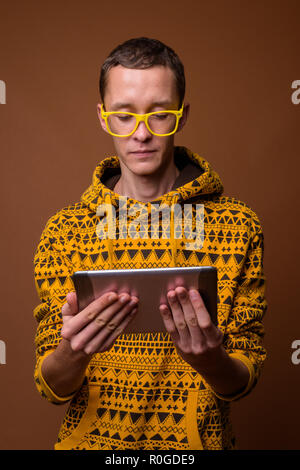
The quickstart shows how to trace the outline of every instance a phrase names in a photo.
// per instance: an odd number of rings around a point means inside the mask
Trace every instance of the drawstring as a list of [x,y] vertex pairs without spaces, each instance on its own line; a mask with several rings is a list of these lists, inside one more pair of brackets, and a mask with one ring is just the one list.
[[[175,206],[179,199],[180,195],[180,193],[175,193],[174,197],[172,198],[171,209],[170,231],[170,236],[172,248],[172,266],[176,268],[176,257],[178,249],[177,244],[178,244],[176,236],[176,230],[175,226],[174,219]],[[182,222],[181,225],[182,227]]]
[[[110,267],[110,269],[113,269],[113,242],[111,236],[111,234],[109,228],[112,227],[112,210],[108,210],[107,212],[108,216],[108,229],[107,234],[106,241],[108,256]],[[113,204],[112,203],[111,193],[107,192],[104,197],[105,204],[112,209]]]

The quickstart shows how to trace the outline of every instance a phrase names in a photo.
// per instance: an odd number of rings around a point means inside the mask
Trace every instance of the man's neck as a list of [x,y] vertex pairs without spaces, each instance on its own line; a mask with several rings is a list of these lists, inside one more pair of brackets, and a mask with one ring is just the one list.
[[173,160],[169,166],[152,175],[135,175],[126,168],[122,171],[121,176],[114,188],[114,192],[120,195],[126,196],[142,202],[150,202],[169,192],[172,188],[180,172],[174,162]]

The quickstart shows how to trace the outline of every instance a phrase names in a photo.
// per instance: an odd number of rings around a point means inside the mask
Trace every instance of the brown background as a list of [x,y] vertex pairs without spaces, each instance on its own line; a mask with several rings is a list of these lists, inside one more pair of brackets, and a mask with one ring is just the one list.
[[0,367],[0,449],[52,449],[65,408],[49,404],[38,395],[33,382],[35,322],[32,311],[39,301],[33,282],[33,254],[46,221],[58,209],[78,200],[91,181],[92,173],[98,161],[113,152],[111,140],[100,129],[97,118],[99,67],[114,46],[127,39],[140,35],[158,38],[174,48],[185,64],[187,80],[187,99],[191,104],[189,123],[178,136],[176,143],[187,146],[207,159],[220,175],[225,187],[225,193],[246,202],[259,215],[265,235],[265,262],[269,308],[265,319],[266,335],[265,341],[269,354],[261,380],[252,394],[233,405],[233,418],[240,449],[299,449],[299,367],[291,363],[292,341],[300,338],[299,304],[297,300],[299,275],[299,219],[298,202],[300,142],[299,138],[300,106],[291,103],[292,82],[300,78],[299,50],[300,38],[300,1],[189,1],[72,1],[52,1],[0,2],[0,79],[7,83],[7,104],[0,106],[1,200],[1,300],[0,339],[7,343],[7,364]]

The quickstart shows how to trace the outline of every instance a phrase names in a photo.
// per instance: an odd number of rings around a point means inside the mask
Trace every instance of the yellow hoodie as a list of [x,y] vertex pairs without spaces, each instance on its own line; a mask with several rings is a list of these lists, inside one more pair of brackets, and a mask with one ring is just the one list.
[[[187,239],[175,238],[171,229],[169,238],[109,238],[99,237],[97,209],[103,203],[113,203],[117,216],[120,196],[112,191],[120,175],[119,157],[109,157],[100,162],[94,171],[92,183],[82,196],[80,201],[60,210],[49,219],[43,231],[34,258],[34,272],[36,288],[41,302],[33,311],[37,321],[35,383],[42,396],[56,404],[70,402],[54,449],[129,450],[168,450],[235,449],[235,440],[229,416],[230,402],[248,394],[257,382],[266,356],[262,341],[264,330],[262,322],[267,306],[265,295],[265,277],[263,269],[263,235],[260,222],[255,212],[243,202],[223,195],[223,186],[218,175],[205,159],[183,147],[175,147],[174,160],[180,172],[171,191],[157,199],[154,203],[179,204],[190,203],[204,204],[204,244],[200,250],[186,250]],[[224,335],[223,345],[229,354],[241,360],[249,369],[250,378],[247,387],[237,395],[224,397],[216,394],[199,374],[179,356],[167,332],[121,334],[110,350],[93,356],[80,389],[70,397],[58,397],[48,385],[41,374],[42,360],[60,344],[62,323],[61,310],[68,292],[75,290],[71,277],[75,271],[83,270],[197,266],[214,265],[218,272],[218,324]],[[128,213],[139,203],[148,211],[150,204],[127,198]],[[133,211],[128,223],[136,219]]]

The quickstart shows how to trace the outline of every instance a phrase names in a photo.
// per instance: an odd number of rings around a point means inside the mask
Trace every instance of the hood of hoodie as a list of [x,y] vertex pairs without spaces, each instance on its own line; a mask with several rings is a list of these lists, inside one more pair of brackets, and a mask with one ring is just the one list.
[[[156,199],[150,202],[162,202],[175,196],[178,202],[186,201],[195,197],[208,195],[215,196],[222,194],[224,189],[220,177],[212,168],[208,161],[202,157],[186,148],[177,146],[174,150],[174,160],[176,165],[180,172],[173,186],[172,190]],[[120,197],[113,189],[121,175],[119,159],[117,156],[104,158],[96,167],[93,174],[92,183],[82,195],[81,200],[95,213],[98,206],[109,198],[112,205],[117,205]],[[136,202],[143,203],[128,197],[128,202]]]
[[[151,205],[156,204],[166,204],[171,207],[174,204],[181,204],[195,202],[201,202],[214,199],[222,194],[224,190],[223,185],[219,176],[212,168],[208,161],[185,147],[176,146],[174,149],[174,161],[180,172],[173,185],[172,189],[167,193],[150,202],[141,202],[129,197],[126,198],[126,202],[129,208],[138,204],[148,212]],[[109,204],[115,207],[119,207],[120,200],[124,197],[114,192],[114,187],[121,175],[119,159],[116,155],[106,158],[99,163],[96,167],[93,174],[92,183],[82,195],[80,200],[96,215],[98,207],[104,204]],[[111,268],[114,268],[113,258],[114,240],[107,236],[108,250]],[[178,240],[171,235],[173,265],[176,266],[176,253]],[[174,223],[174,216],[171,215],[171,227]]]

